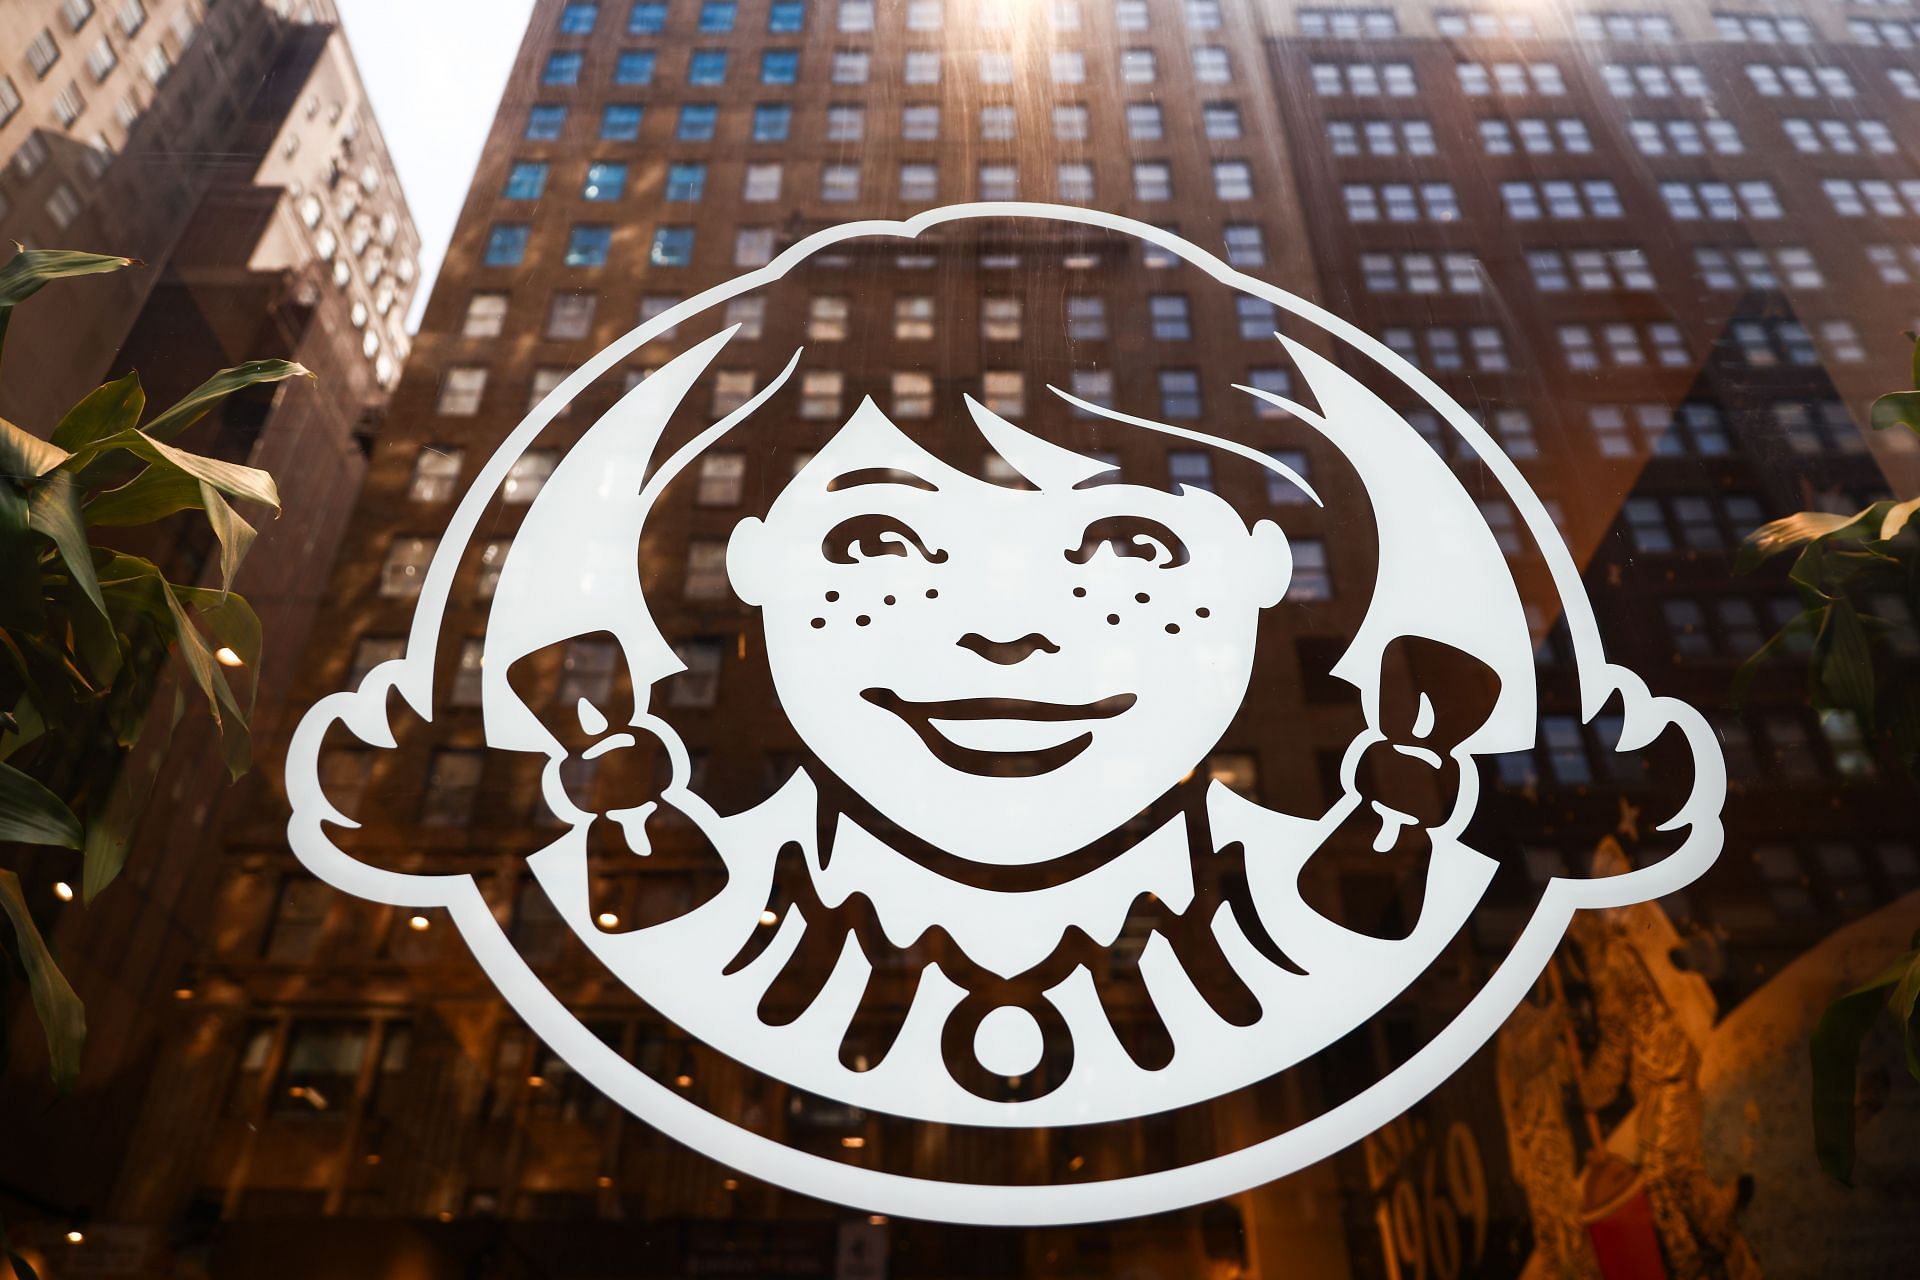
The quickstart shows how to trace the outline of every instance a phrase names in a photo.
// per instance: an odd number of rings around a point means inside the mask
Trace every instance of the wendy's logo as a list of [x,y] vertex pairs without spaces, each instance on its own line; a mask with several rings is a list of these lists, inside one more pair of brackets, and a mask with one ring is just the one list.
[[[1399,1114],[1481,1048],[1538,976],[1574,912],[1672,893],[1716,856],[1725,774],[1705,720],[1606,661],[1578,572],[1541,502],[1476,420],[1377,340],[1161,229],[1087,210],[1002,202],[831,229],[645,323],[570,376],[506,438],[461,502],[424,580],[406,655],[311,709],[288,752],[292,847],[319,876],[365,899],[447,910],[504,996],[553,1050],[633,1113],[731,1167],[879,1213],[982,1223],[1052,1223],[1153,1212],[1244,1190],[1334,1152]],[[1665,859],[1608,880],[1553,879],[1503,964],[1444,1030],[1343,1102],[1195,1158],[1167,1151],[1095,1178],[1036,1174],[1023,1157],[1037,1132],[1079,1134],[1201,1108],[1313,1062],[1405,995],[1476,916],[1501,865],[1470,838],[1484,761],[1533,748],[1540,709],[1530,617],[1565,618],[1584,720],[1617,722],[1618,751],[1677,744],[1693,774]],[[481,741],[502,775],[538,776],[537,818],[510,825],[535,886],[591,964],[687,1053],[726,1061],[735,1086],[703,1094],[589,1031],[576,989],[535,971],[474,876],[439,869],[398,829],[337,810],[322,781],[323,743],[397,747],[395,721],[412,715]],[[1244,385],[1167,368],[1125,310],[1128,265],[1144,243],[1179,261],[1200,307],[1272,307],[1277,331]],[[883,1114],[930,1128],[914,1150],[835,1159],[771,1114],[769,1088],[789,1105]],[[519,522],[490,603],[460,595],[504,480],[533,448],[560,456]],[[1480,504],[1496,490],[1545,566],[1527,599]],[[666,351],[661,363],[583,429],[559,420],[631,356]],[[448,639],[482,631],[479,714],[448,707]],[[989,294],[1024,327],[1005,352],[955,340]],[[1357,909],[1330,866],[1389,880],[1403,909],[1383,916]],[[1418,411],[1480,469],[1474,495],[1408,420]],[[1241,743],[1260,743],[1276,776],[1254,783],[1225,763]],[[949,1170],[927,1165],[958,1134],[973,1157]],[[1325,588],[1330,543],[1349,557],[1333,598]],[[1328,759],[1325,786],[1282,760]]]

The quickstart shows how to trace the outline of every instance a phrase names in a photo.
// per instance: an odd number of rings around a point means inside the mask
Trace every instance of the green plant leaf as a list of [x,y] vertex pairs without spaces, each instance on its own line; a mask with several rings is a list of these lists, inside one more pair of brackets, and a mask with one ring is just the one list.
[[61,1093],[69,1091],[77,1079],[86,1031],[84,1006],[56,964],[30,914],[16,873],[0,868],[0,909],[11,919],[18,957],[25,968],[32,1000],[47,1039],[54,1083]]
[[121,378],[104,384],[84,398],[66,414],[51,435],[52,442],[65,449],[72,450],[137,426],[145,405],[145,395],[137,374],[131,371]]
[[136,259],[66,250],[21,249],[0,268],[0,308],[12,307],[25,300],[54,279],[110,272],[142,264]]
[[1823,629],[1827,606],[1806,610],[1787,622],[1757,651],[1742,663],[1735,674],[1730,700],[1736,708],[1744,705],[1751,684],[1761,668],[1781,649],[1791,647],[1797,639],[1811,639]]
[[170,717],[163,737],[156,743],[141,743],[147,748],[138,760],[127,760],[104,800],[89,815],[83,852],[82,900],[90,904],[115,879],[124,867],[136,826],[151,800],[152,792],[172,739],[186,709],[185,689],[175,684]]
[[4,343],[13,308],[30,297],[46,284],[56,279],[110,272],[141,264],[136,259],[66,250],[26,249],[15,244],[18,251],[0,269],[0,346]]
[[72,474],[55,472],[36,485],[29,497],[29,525],[53,542],[72,579],[104,618],[108,612],[97,579],[78,490]]
[[1860,616],[1849,599],[1843,596],[1834,599],[1823,635],[1826,642],[1819,669],[1820,682],[1833,705],[1854,712],[1862,728],[1870,730],[1873,725],[1875,680],[1871,652]]
[[220,371],[178,403],[149,421],[144,429],[148,436],[157,440],[170,439],[197,421],[226,397],[252,386],[274,383],[300,376],[312,377],[311,372],[299,363],[276,359],[250,362]]
[[1916,1081],[1920,1081],[1920,1038],[1916,1037],[1915,1015],[1916,1003],[1920,1001],[1920,937],[1916,937],[1913,948],[1903,960],[1904,969],[1888,1002],[1888,1007],[1901,1029],[1905,1058],[1908,1072]]
[[253,526],[240,516],[212,486],[203,481],[200,487],[209,522],[220,544],[221,594],[230,592],[232,582],[257,535]]
[[0,417],[0,476],[22,482],[29,482],[45,474],[69,459],[69,452]]
[[[15,1272],[15,1280],[40,1280],[38,1274],[25,1258],[15,1251],[7,1234],[4,1222],[0,1220],[0,1257],[4,1257],[12,1266]],[[4,1060],[0,1060],[0,1066],[4,1066]]]
[[248,687],[247,718],[251,719],[263,649],[263,635],[260,620],[249,602],[237,593],[217,592],[204,588],[182,587],[175,589],[184,601],[190,605],[205,626],[212,645],[231,649],[240,662],[239,669],[247,674]]
[[1823,1169],[1841,1183],[1850,1186],[1855,1153],[1856,1104],[1859,1052],[1865,1037],[1887,1002],[1887,990],[1900,982],[1913,959],[1910,954],[1861,986],[1836,999],[1828,1006],[1814,1029],[1809,1045],[1812,1071],[1812,1111],[1816,1153]]
[[116,449],[130,451],[154,465],[173,469],[206,483],[223,493],[279,509],[277,487],[271,475],[259,469],[206,457],[167,445],[141,430],[129,430],[99,441],[75,453],[67,466],[85,476],[88,468],[104,454]]
[[46,613],[39,540],[29,527],[30,508],[26,492],[12,480],[0,477],[0,599],[7,602],[7,616],[0,626],[20,626],[36,630],[44,626]]
[[82,846],[83,834],[79,821],[65,803],[38,781],[10,765],[0,762],[0,840],[77,849]]
[[13,752],[41,737],[45,731],[44,721],[30,696],[23,694],[9,714],[13,724],[0,735],[0,762],[4,762]]
[[1871,406],[1869,421],[1874,430],[1885,430],[1896,427],[1903,427],[1920,435],[1920,390],[1915,391],[1890,393],[1878,397]]
[[1736,555],[1734,569],[1736,574],[1749,572],[1774,555],[1798,545],[1827,537],[1853,524],[1859,517],[1820,512],[1801,512],[1761,525],[1744,539]]
[[147,524],[183,510],[202,509],[201,480],[169,465],[149,465],[126,483],[98,494],[84,507],[88,524],[99,527],[114,527]]
[[1920,498],[1916,498],[1892,505],[1882,518],[1877,536],[1880,541],[1888,541],[1899,535],[1906,527],[1916,512],[1920,512]]

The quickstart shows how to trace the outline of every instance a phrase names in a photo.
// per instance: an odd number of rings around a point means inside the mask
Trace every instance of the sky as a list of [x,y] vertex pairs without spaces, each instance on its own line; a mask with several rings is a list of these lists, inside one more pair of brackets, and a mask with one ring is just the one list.
[[422,239],[421,281],[408,324],[416,327],[441,263],[535,0],[335,0]]

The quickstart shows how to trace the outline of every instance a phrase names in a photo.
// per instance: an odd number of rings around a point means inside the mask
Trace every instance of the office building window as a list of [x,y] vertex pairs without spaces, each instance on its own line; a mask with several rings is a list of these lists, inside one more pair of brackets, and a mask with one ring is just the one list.
[[865,107],[859,104],[837,103],[828,105],[826,117],[826,136],[828,141],[849,142],[861,140],[864,135]]
[[527,140],[554,140],[561,137],[567,117],[567,107],[559,104],[536,104],[530,108],[524,135]]
[[485,292],[471,295],[463,320],[461,333],[465,337],[498,337],[503,332],[509,305],[509,295],[501,292]]
[[727,69],[727,51],[718,49],[698,49],[690,55],[687,74],[687,84],[695,86],[715,86],[724,83]]
[[442,416],[474,416],[478,412],[488,379],[488,368],[477,366],[449,367],[443,374],[438,394],[436,412]]
[[714,137],[718,116],[717,104],[710,103],[687,103],[682,105],[677,118],[675,136],[680,141],[709,141]]
[[612,103],[603,107],[599,137],[606,141],[632,141],[638,138],[643,116],[643,107],[638,104],[628,104]]
[[1201,392],[1198,372],[1187,369],[1163,369],[1157,373],[1162,413],[1170,419],[1181,420],[1198,419],[1201,415]]
[[438,546],[437,538],[400,536],[391,541],[382,564],[380,580],[380,596],[397,599],[412,598],[419,594],[427,569]]
[[602,224],[580,224],[571,228],[564,258],[565,265],[572,267],[595,267],[605,265],[609,256],[612,240],[612,227]]
[[588,165],[582,189],[582,198],[589,201],[600,202],[617,201],[624,195],[628,169],[627,164],[620,162],[593,162]]
[[549,167],[545,162],[522,161],[514,164],[510,170],[502,195],[506,200],[536,200],[543,196]]
[[422,447],[417,456],[410,480],[408,492],[409,500],[421,503],[440,503],[450,500],[455,494],[463,467],[464,451],[457,446],[431,445]]
[[791,105],[783,103],[762,103],[755,106],[752,118],[751,137],[754,142],[785,142],[789,137],[792,113]]
[[830,202],[849,202],[859,198],[860,172],[857,165],[845,164],[828,164],[822,169],[821,190],[821,199]]
[[642,86],[651,84],[656,66],[656,54],[650,50],[626,50],[619,53],[615,62],[614,83],[621,86]]
[[[940,124],[940,109],[937,104],[917,103],[903,106],[901,120],[901,138],[910,141],[931,141],[939,138]],[[855,106],[841,109],[853,112],[854,139],[858,138],[859,123],[863,117],[863,108]],[[833,137],[833,108],[829,108],[829,137]]]
[[699,202],[703,197],[707,171],[705,163],[691,162],[682,162],[669,165],[664,191],[665,199],[675,202]]
[[551,300],[545,330],[545,337],[551,340],[580,340],[590,336],[597,303],[597,294],[583,292],[557,293]]
[[798,81],[799,53],[796,49],[766,50],[762,53],[760,76],[761,83],[769,85],[793,85]]
[[656,229],[648,260],[655,266],[686,266],[691,262],[694,245],[695,230],[692,226],[663,226]]

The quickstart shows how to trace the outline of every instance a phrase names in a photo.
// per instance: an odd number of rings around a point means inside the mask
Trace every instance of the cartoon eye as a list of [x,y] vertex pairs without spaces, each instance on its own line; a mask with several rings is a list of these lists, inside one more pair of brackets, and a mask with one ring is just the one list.
[[1190,558],[1184,543],[1162,523],[1146,517],[1125,515],[1103,517],[1089,524],[1083,533],[1081,545],[1066,552],[1067,559],[1078,564],[1086,564],[1105,546],[1115,556],[1148,561],[1153,567],[1170,568],[1186,564]]
[[831,563],[850,564],[887,556],[918,557],[930,563],[944,563],[948,556],[944,550],[930,551],[912,528],[897,518],[881,514],[869,514],[849,518],[834,526],[823,539],[822,554]]

